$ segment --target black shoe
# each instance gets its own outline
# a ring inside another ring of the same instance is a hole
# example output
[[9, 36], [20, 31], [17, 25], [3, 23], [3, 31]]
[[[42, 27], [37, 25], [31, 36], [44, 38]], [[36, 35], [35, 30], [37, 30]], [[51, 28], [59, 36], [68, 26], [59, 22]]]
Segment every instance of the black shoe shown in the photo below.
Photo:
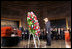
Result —
[[46, 44], [47, 46], [51, 46], [51, 44]]

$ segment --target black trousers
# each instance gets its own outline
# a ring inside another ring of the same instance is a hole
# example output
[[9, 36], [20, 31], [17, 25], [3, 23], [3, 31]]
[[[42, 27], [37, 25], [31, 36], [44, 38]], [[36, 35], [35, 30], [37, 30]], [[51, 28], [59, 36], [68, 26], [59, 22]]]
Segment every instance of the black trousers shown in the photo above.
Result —
[[51, 45], [51, 34], [49, 32], [47, 35], [47, 45]]

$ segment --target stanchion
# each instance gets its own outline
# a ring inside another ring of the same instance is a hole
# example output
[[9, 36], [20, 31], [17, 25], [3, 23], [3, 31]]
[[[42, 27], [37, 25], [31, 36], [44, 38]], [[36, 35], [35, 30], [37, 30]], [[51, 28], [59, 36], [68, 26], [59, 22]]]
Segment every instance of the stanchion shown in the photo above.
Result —
[[29, 49], [30, 39], [30, 33], [29, 35], [28, 43], [28, 47]]

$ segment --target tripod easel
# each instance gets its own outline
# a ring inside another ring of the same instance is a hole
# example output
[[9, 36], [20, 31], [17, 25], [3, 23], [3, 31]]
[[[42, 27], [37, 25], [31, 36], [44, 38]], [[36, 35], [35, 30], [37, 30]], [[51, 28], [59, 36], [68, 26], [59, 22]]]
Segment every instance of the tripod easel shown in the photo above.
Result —
[[28, 47], [29, 49], [30, 39], [30, 35], [32, 34], [33, 36], [33, 40], [34, 42], [35, 48], [39, 48], [40, 46], [40, 41], [38, 36], [37, 35], [38, 45], [37, 47], [36, 40], [36, 36], [35, 38], [34, 33], [33, 35], [31, 32], [31, 34], [30, 33], [29, 36], [28, 43]]

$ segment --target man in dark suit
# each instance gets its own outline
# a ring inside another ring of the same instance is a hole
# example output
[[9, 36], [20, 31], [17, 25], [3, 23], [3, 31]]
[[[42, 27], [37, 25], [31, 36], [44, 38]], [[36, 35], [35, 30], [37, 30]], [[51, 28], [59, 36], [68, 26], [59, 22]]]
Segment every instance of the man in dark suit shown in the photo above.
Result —
[[47, 35], [47, 45], [50, 46], [51, 44], [51, 34], [50, 27], [51, 29], [50, 22], [47, 17], [46, 19], [45, 17], [44, 22], [45, 20], [45, 27]]
[[65, 29], [61, 28], [60, 35], [61, 35], [61, 39], [64, 39], [64, 30]]

